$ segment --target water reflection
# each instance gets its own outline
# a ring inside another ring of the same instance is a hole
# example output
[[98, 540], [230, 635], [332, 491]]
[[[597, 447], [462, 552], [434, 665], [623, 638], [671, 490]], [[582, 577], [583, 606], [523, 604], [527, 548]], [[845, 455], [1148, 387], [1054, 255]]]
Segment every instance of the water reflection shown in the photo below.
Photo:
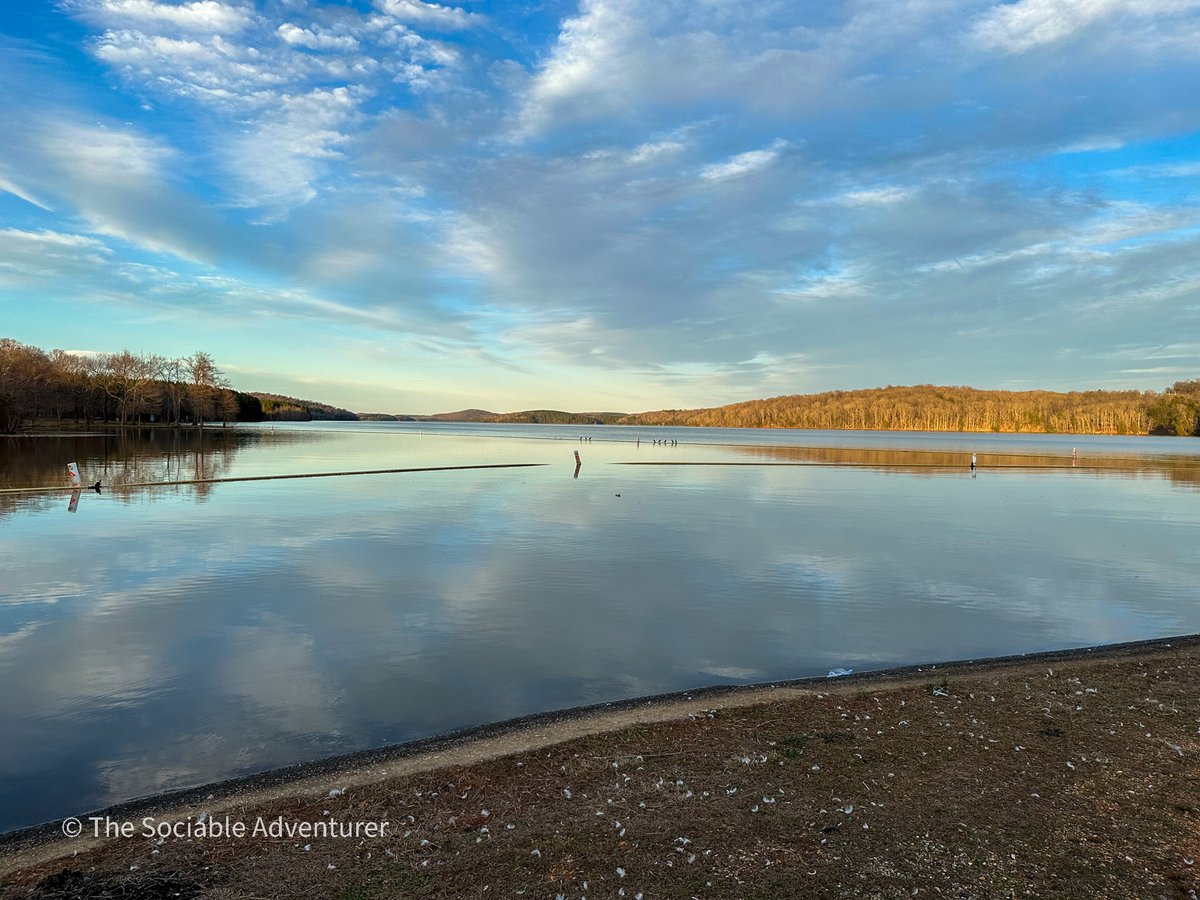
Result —
[[[320, 434], [267, 430], [207, 429], [128, 429], [119, 433], [92, 433], [0, 438], [0, 488], [70, 486], [64, 475], [67, 462], [76, 462], [88, 485], [100, 480], [106, 488], [118, 490], [129, 484], [224, 478], [230, 471], [238, 454], [250, 449], [324, 439]], [[56, 495], [0, 494], [0, 517], [18, 508], [47, 508], [60, 502]], [[212, 493], [210, 484], [187, 485], [186, 495], [201, 502]], [[120, 501], [131, 502], [127, 494]]]
[[1053, 455], [1049, 454], [947, 451], [813, 447], [739, 447], [736, 452], [741, 457], [756, 461], [798, 463], [820, 465], [855, 466], [920, 476], [936, 476], [969, 472], [972, 458], [976, 457], [980, 471], [1004, 469], [1060, 471], [1074, 469], [1087, 473], [1133, 477], [1161, 477], [1185, 487], [1200, 489], [1200, 459], [1196, 456], [1156, 456]]
[[[1014, 467], [980, 451], [981, 477], [969, 480], [961, 450], [891, 453], [879, 449], [588, 445], [578, 479], [572, 477], [574, 447], [554, 441], [380, 433], [275, 441], [265, 431], [254, 441], [175, 449], [172, 465], [237, 475], [446, 462], [557, 461], [547, 468], [214, 485], [204, 499], [178, 488], [84, 497], [78, 517], [61, 515], [61, 494], [47, 508], [23, 507], [0, 522], [0, 803], [0, 830], [148, 793], [541, 710], [709, 684], [793, 677], [827, 671], [1153, 637], [1200, 630], [1193, 585], [1200, 583], [1200, 515], [1184, 461], [1128, 459], [1115, 466], [1071, 469], [1057, 452], [1022, 456]], [[795, 462], [796, 466], [622, 466], [628, 461]], [[144, 480], [166, 477], [147, 459]]]

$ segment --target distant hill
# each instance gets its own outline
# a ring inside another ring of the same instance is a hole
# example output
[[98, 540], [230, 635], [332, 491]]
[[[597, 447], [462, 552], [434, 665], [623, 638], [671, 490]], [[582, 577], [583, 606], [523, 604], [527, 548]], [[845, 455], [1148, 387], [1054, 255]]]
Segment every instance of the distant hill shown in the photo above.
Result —
[[498, 415], [489, 421], [508, 423], [563, 424], [575, 425], [580, 424], [613, 424], [625, 418], [627, 414], [612, 412], [588, 412], [574, 413], [556, 410], [532, 410]]
[[1200, 431], [1200, 382], [1179, 382], [1161, 395], [1152, 392], [1122, 391], [1051, 392], [1047, 391], [995, 391], [961, 387], [922, 385], [782, 396], [703, 409], [655, 411], [621, 418], [619, 424], [818, 429], [828, 429], [1094, 433], [1099, 434], [1194, 434]]
[[474, 422], [483, 423], [579, 424], [612, 424], [624, 418], [628, 414], [615, 412], [584, 412], [576, 413], [558, 410], [530, 410], [507, 413], [497, 413], [480, 409], [467, 409], [462, 411], [425, 415], [399, 415], [393, 418], [408, 421]]
[[436, 414], [425, 416], [413, 416], [413, 419], [420, 421], [472, 422], [487, 422], [494, 421], [497, 414], [492, 412], [480, 409], [466, 409], [461, 411]]
[[353, 412], [316, 401], [306, 400], [270, 393], [251, 392], [250, 396], [257, 397], [262, 406], [264, 419], [278, 421], [322, 421], [331, 420], [356, 421], [360, 417]]
[[483, 409], [465, 409], [460, 411], [434, 414], [397, 414], [393, 415], [381, 414], [359, 414], [360, 418], [366, 418], [376, 420], [411, 421], [426, 422], [488, 422], [495, 421], [498, 414]]

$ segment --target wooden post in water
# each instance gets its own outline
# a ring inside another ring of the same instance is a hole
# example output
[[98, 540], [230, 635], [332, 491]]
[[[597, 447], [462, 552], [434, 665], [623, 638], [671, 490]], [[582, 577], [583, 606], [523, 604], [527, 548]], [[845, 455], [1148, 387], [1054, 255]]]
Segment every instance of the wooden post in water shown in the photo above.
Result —
[[574, 450], [575, 462], [575, 468], [573, 477], [578, 478], [579, 473], [581, 466], [581, 461], [580, 456], [578, 450]]

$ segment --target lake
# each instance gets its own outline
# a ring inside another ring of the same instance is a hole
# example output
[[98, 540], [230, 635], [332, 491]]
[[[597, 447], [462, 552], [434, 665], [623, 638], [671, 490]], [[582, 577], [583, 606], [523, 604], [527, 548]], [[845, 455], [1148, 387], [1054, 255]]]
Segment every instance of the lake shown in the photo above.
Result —
[[[104, 481], [103, 494], [84, 492], [70, 512], [68, 493], [0, 495], [0, 832], [140, 796], [536, 712], [703, 686], [824, 675], [836, 666], [857, 670], [1115, 642], [1200, 632], [1200, 442], [1196, 439], [404, 423], [307, 423], [184, 432], [0, 439], [0, 488], [63, 484], [66, 463], [78, 460], [85, 482]], [[516, 464], [537, 466], [125, 488], [121, 485], [375, 469]]]

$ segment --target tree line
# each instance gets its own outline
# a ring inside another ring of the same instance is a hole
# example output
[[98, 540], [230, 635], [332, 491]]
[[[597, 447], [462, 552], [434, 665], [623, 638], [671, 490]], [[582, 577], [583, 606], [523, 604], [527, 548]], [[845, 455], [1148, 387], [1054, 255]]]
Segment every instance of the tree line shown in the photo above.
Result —
[[0, 433], [14, 433], [38, 420], [72, 421], [90, 425], [97, 422], [132, 425], [155, 421], [176, 425], [188, 424], [199, 426], [208, 421], [254, 421], [263, 419], [261, 404], [255, 397], [232, 390], [210, 354], [200, 351], [179, 359], [122, 350], [118, 353], [90, 355], [71, 354], [61, 350], [44, 351], [8, 338], [0, 338]]
[[630, 415], [617, 421], [621, 424], [772, 428], [1126, 434], [1200, 435], [1200, 380], [1178, 382], [1161, 393], [1150, 391], [1094, 391], [1061, 393], [1046, 391], [997, 391], [927, 385], [782, 396], [705, 409], [668, 410]]
[[[825, 429], [1200, 435], [1200, 380], [1179, 381], [1163, 391], [1011, 392], [925, 385], [781, 396], [704, 409], [658, 411], [630, 415], [536, 410], [505, 414], [471, 410], [456, 414], [400, 418], [515, 422]], [[12, 433], [37, 420], [142, 424], [151, 419], [175, 425], [220, 421], [359, 419], [354, 412], [325, 404], [275, 394], [235, 392], [208, 353], [202, 351], [177, 359], [128, 351], [85, 356], [54, 349], [50, 352], [0, 337], [0, 433]]]

